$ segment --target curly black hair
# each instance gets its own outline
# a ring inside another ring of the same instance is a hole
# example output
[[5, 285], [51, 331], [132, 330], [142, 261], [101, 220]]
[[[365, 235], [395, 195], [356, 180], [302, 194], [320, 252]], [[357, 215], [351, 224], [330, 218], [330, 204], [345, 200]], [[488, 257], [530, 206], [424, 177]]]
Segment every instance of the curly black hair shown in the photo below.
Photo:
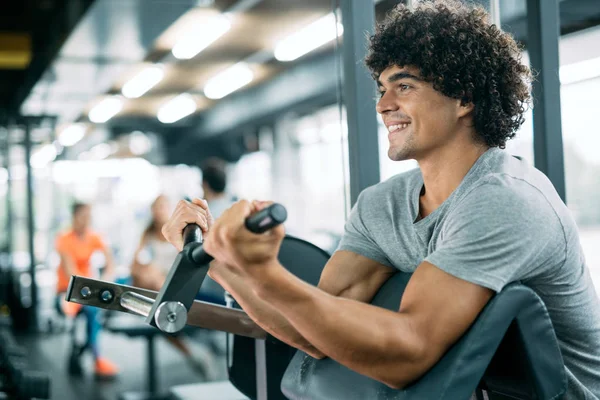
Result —
[[521, 63], [521, 50], [511, 35], [490, 23], [488, 14], [482, 7], [455, 0], [433, 0], [419, 3], [411, 8], [400, 4], [393, 9], [382, 23], [378, 24], [375, 34], [370, 37], [370, 49], [365, 61], [376, 81], [383, 70], [391, 66], [412, 66], [418, 68], [423, 79], [433, 84], [433, 88], [446, 96], [474, 105], [473, 120], [476, 133], [488, 146], [504, 148], [507, 140], [512, 138], [524, 121], [523, 114], [530, 101], [529, 88], [531, 77], [529, 68]]

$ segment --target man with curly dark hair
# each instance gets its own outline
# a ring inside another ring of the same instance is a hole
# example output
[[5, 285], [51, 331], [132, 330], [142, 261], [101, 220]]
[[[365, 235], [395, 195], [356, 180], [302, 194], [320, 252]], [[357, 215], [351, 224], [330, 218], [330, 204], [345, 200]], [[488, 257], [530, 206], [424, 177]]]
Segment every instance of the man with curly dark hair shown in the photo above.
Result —
[[[490, 24], [484, 9], [451, 0], [440, 0], [417, 4], [411, 9], [399, 4], [374, 33], [366, 62], [378, 84], [381, 95], [377, 107], [389, 132], [389, 157], [394, 160], [416, 159], [420, 168], [395, 176], [362, 192], [348, 219], [340, 246], [325, 267], [318, 288], [308, 286], [287, 272], [276, 259], [284, 232], [281, 226], [264, 235], [249, 234], [243, 226], [243, 219], [265, 205], [261, 203], [238, 202], [210, 226], [210, 214], [202, 201], [182, 202], [165, 228], [165, 236], [181, 249], [181, 232], [188, 222], [195, 221], [208, 233], [203, 247], [218, 260], [211, 266], [210, 275], [232, 293], [249, 315], [269, 333], [315, 357], [329, 357], [354, 370], [396, 388], [402, 388], [428, 371], [471, 325], [492, 296], [509, 283], [519, 281], [535, 290], [545, 302], [560, 344], [567, 371], [569, 399], [597, 399], [600, 395], [600, 306], [580, 246], [575, 222], [548, 179], [525, 161], [512, 157], [503, 149], [523, 121], [523, 113], [528, 101], [529, 69], [521, 64], [519, 48], [509, 34]], [[403, 295], [398, 313], [367, 305], [383, 283], [398, 270], [413, 273]]]

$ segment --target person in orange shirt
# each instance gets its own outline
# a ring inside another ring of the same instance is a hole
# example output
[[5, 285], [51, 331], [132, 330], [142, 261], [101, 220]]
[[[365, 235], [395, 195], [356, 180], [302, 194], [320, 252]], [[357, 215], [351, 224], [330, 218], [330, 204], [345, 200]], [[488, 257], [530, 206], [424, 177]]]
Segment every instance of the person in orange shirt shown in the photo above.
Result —
[[[83, 203], [75, 203], [72, 207], [72, 229], [57, 236], [56, 248], [60, 256], [60, 265], [58, 269], [58, 281], [57, 290], [59, 294], [66, 292], [72, 275], [92, 277], [92, 269], [90, 263], [91, 256], [97, 251], [103, 252], [105, 257], [105, 267], [101, 280], [110, 280], [114, 272], [114, 266], [111, 252], [98, 235], [90, 230], [91, 220], [91, 206]], [[95, 373], [98, 378], [114, 378], [117, 374], [117, 368], [112, 362], [100, 356], [98, 345], [98, 336], [101, 330], [101, 325], [98, 319], [98, 309], [94, 307], [82, 306], [78, 304], [64, 301], [61, 301], [62, 310], [67, 316], [74, 317], [81, 312], [87, 317], [87, 344], [92, 351], [95, 361]], [[74, 357], [77, 361], [81, 352], [74, 347], [71, 361]], [[80, 372], [78, 368], [70, 372]]]

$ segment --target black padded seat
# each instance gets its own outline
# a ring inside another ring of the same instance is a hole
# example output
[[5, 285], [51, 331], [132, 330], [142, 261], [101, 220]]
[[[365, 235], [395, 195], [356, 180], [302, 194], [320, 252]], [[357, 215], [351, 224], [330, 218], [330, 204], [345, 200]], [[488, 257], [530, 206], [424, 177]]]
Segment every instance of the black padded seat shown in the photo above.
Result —
[[[553, 327], [543, 302], [530, 288], [519, 284], [510, 284], [491, 300], [468, 331], [442, 358], [432, 369], [416, 382], [402, 390], [394, 390], [379, 382], [359, 374], [329, 359], [316, 360], [299, 350], [291, 362], [282, 381], [282, 391], [289, 399], [334, 400], [370, 399], [427, 400], [452, 400], [469, 399], [478, 388], [485, 390], [488, 399], [559, 399], [566, 390], [566, 377], [563, 361]], [[392, 310], [398, 310], [402, 294], [411, 274], [398, 273], [385, 283], [373, 300], [373, 304]]]

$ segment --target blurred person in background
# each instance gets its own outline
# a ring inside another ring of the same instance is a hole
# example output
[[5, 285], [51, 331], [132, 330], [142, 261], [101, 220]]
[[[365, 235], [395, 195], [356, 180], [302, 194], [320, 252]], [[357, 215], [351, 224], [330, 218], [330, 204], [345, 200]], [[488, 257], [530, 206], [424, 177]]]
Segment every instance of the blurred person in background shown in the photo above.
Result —
[[171, 211], [171, 206], [168, 198], [163, 195], [159, 195], [154, 201], [151, 206], [151, 222], [144, 231], [139, 245], [136, 251], [131, 269], [131, 274], [134, 286], [140, 287], [156, 291], [160, 290], [177, 254], [177, 250], [167, 242], [161, 232], [162, 225], [167, 221]]
[[237, 198], [227, 192], [227, 177], [225, 169], [225, 162], [215, 158], [210, 158], [201, 165], [202, 177], [202, 187], [205, 199], [208, 204], [212, 216], [216, 219], [235, 202], [237, 201]]
[[[139, 245], [135, 253], [131, 269], [132, 282], [134, 286], [156, 291], [160, 291], [162, 286], [178, 252], [164, 237], [161, 232], [161, 228], [168, 219], [172, 210], [168, 197], [160, 194], [151, 205], [151, 222], [144, 231]], [[213, 349], [206, 348], [201, 344], [194, 347], [194, 352], [181, 336], [173, 336], [167, 335], [165, 339], [183, 354], [190, 366], [197, 372], [210, 381], [215, 377]]]
[[60, 264], [58, 270], [58, 280], [57, 291], [59, 295], [60, 309], [67, 317], [74, 317], [81, 313], [86, 316], [86, 322], [87, 340], [86, 345], [80, 348], [74, 344], [70, 358], [70, 373], [81, 373], [80, 358], [86, 348], [90, 348], [93, 354], [95, 362], [94, 372], [97, 378], [113, 378], [119, 372], [114, 364], [99, 354], [99, 336], [102, 326], [98, 318], [98, 308], [86, 306], [70, 302], [66, 302], [62, 296], [67, 290], [71, 276], [75, 275], [93, 278], [94, 272], [89, 261], [95, 252], [99, 251], [104, 254], [105, 264], [101, 279], [109, 282], [114, 274], [114, 263], [110, 249], [106, 246], [98, 234], [91, 231], [91, 205], [83, 203], [75, 203], [72, 207], [72, 224], [71, 229], [59, 235], [56, 240], [56, 249], [60, 256]]
[[[227, 192], [227, 178], [224, 161], [216, 158], [210, 158], [201, 165], [202, 179], [201, 185], [203, 190], [203, 195], [211, 214], [214, 219], [218, 218], [221, 214], [237, 201], [237, 198]], [[216, 282], [208, 276], [204, 280], [201, 290], [201, 300], [208, 301], [220, 304], [225, 304], [224, 295], [224, 289]]]

